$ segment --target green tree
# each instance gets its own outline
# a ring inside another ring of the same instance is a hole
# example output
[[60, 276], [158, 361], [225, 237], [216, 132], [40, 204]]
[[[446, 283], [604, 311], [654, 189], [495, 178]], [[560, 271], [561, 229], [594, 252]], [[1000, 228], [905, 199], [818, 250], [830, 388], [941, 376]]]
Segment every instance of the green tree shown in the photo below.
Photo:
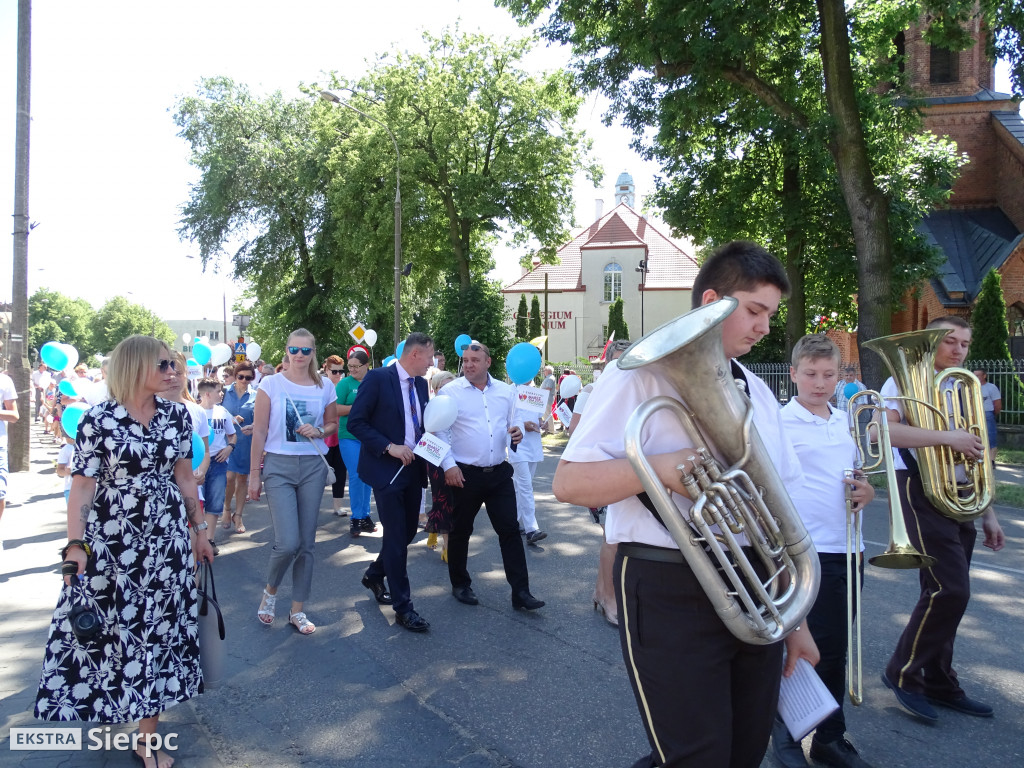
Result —
[[[660, 135], [733, 131], [736, 112], [753, 110], [770, 119], [760, 120], [761, 129], [776, 136], [784, 170], [797, 171], [802, 145], [828, 154], [843, 201], [856, 254], [859, 340], [888, 334], [893, 303], [894, 242], [912, 237], [912, 233], [893, 231], [892, 202], [878, 148], [887, 135], [901, 144], [914, 128], [903, 85], [902, 63], [894, 42], [898, 34], [927, 10], [933, 20], [928, 40], [958, 50], [969, 44], [963, 23], [971, 19], [975, 6], [958, 0], [897, 3], [892, 0], [866, 0], [848, 5], [841, 0], [736, 3], [720, 0], [690, 4], [679, 0], [661, 3], [596, 4], [581, 0], [498, 0], [525, 21], [534, 21], [553, 6], [544, 28], [547, 38], [572, 45], [583, 84], [602, 89], [638, 135], [653, 126]], [[1017, 2], [989, 0], [978, 3], [978, 16], [992, 52], [1009, 55], [1016, 84], [1022, 82], [1020, 32], [1024, 9]], [[865, 376], [870, 383], [880, 379], [881, 361], [865, 356]], [[794, 220], [790, 254], [802, 254], [801, 229]]]
[[544, 325], [542, 321], [542, 315], [538, 296], [534, 294], [531, 301], [531, 306], [529, 318], [529, 337], [525, 340], [529, 340], [544, 335]]
[[[412, 213], [432, 236], [437, 250], [419, 255], [423, 258], [443, 257], [446, 269], [455, 273], [461, 292], [467, 291], [473, 277], [491, 268], [490, 245], [502, 230], [518, 245], [534, 239], [543, 244], [542, 257], [553, 261], [555, 245], [567, 237], [566, 222], [573, 220], [572, 189], [574, 174], [583, 169], [597, 182], [601, 173], [588, 156], [591, 143], [573, 126], [582, 100], [570, 76], [564, 70], [538, 76], [527, 73], [522, 62], [535, 45], [535, 40], [500, 40], [448, 30], [436, 37], [424, 33], [426, 53], [385, 54], [368, 74], [353, 85], [336, 75], [331, 87], [351, 90], [358, 108], [393, 130], [399, 148], [403, 181], [413, 186]], [[379, 186], [381, 157], [391, 159], [390, 138], [383, 128], [345, 109], [333, 109], [338, 131], [350, 137], [338, 146], [336, 182], [345, 190], [353, 184], [364, 190], [366, 176]], [[340, 207], [351, 201], [365, 203], [366, 197], [335, 193], [333, 198]]]
[[498, 379], [504, 379], [504, 360], [512, 341], [506, 325], [508, 312], [505, 308], [500, 282], [485, 280], [473, 280], [467, 292], [461, 291], [454, 278], [441, 290], [437, 301], [433, 304], [427, 326], [437, 349], [453, 350], [456, 337], [464, 333], [487, 345], [491, 352], [492, 360], [491, 373]]
[[118, 296], [107, 301], [96, 313], [94, 329], [94, 337], [96, 345], [102, 353], [107, 354], [122, 340], [134, 334], [138, 334], [154, 336], [173, 347], [175, 340], [175, 334], [167, 324], [144, 306], [130, 302], [123, 297]]
[[37, 350], [50, 340], [71, 344], [78, 352], [81, 360], [86, 360], [99, 351], [94, 341], [93, 334], [96, 313], [92, 306], [83, 298], [73, 299], [57, 292], [46, 289], [39, 289], [29, 299], [29, 348]]
[[630, 339], [627, 322], [624, 319], [624, 303], [620, 295], [612, 303], [609, 308], [608, 327], [608, 337], [614, 332], [616, 339]]
[[521, 296], [517, 311], [515, 336], [517, 341], [528, 341], [530, 337], [528, 335], [529, 312], [525, 292]]
[[1010, 361], [1011, 357], [1008, 344], [1009, 334], [1006, 305], [1001, 285], [1001, 276], [997, 270], [991, 269], [983, 280], [981, 288], [975, 302], [971, 318], [972, 328], [972, 338], [970, 350], [971, 360], [989, 360]]

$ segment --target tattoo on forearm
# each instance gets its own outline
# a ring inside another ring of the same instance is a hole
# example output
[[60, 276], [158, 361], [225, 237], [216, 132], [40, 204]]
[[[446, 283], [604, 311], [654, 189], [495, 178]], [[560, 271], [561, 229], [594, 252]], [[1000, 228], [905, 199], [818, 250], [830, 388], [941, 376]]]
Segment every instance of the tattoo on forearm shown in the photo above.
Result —
[[193, 525], [197, 525], [201, 522], [197, 500], [191, 497], [185, 497], [184, 502], [188, 519]]
[[90, 505], [86, 504], [81, 506], [80, 511], [80, 519], [83, 525], [83, 529], [84, 531], [84, 526], [87, 522], [90, 510]]

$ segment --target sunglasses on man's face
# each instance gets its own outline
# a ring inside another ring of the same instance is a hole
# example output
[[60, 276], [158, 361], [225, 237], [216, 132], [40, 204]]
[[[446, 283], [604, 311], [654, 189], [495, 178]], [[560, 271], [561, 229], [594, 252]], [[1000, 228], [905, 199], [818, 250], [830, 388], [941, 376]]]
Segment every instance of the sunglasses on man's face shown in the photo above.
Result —
[[308, 356], [312, 353], [313, 349], [312, 347], [303, 347], [289, 346], [287, 349], [288, 353], [293, 355], [301, 353], [303, 355]]
[[254, 376], [253, 375], [249, 375], [249, 376], [239, 374], [235, 377], [241, 381], [250, 381], [254, 380]]
[[329, 372], [332, 375], [340, 375], [343, 373], [343, 369], [330, 369]]
[[168, 370], [175, 371], [177, 370], [177, 366], [176, 361], [166, 359], [162, 359], [158, 361], [159, 372], [166, 373]]

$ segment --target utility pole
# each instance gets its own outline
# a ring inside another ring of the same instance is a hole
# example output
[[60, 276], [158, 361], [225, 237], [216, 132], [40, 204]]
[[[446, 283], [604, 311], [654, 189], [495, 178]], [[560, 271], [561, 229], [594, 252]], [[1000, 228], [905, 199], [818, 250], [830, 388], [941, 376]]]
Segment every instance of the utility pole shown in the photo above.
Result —
[[9, 471], [28, 471], [30, 460], [29, 452], [32, 398], [27, 350], [28, 308], [28, 237], [30, 229], [28, 205], [29, 197], [30, 77], [31, 51], [31, 0], [19, 0], [18, 11], [15, 191], [13, 222], [12, 312], [10, 338], [10, 374], [18, 394], [19, 420], [8, 425]]

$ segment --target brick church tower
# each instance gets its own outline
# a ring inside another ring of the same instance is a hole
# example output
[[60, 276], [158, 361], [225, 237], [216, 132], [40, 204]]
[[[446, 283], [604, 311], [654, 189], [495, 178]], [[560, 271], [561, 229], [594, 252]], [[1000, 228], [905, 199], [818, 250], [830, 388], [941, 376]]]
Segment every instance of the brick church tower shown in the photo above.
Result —
[[921, 328], [932, 318], [946, 314], [969, 316], [983, 278], [993, 267], [1001, 273], [1009, 317], [1014, 357], [1024, 357], [1024, 224], [1024, 125], [1017, 102], [1011, 95], [994, 91], [994, 65], [985, 55], [984, 41], [975, 29], [975, 45], [956, 53], [929, 44], [923, 37], [924, 25], [913, 25], [896, 44], [904, 50], [910, 89], [922, 98], [925, 129], [955, 141], [960, 152], [968, 154], [970, 161], [961, 171], [947, 206], [926, 216], [919, 229], [945, 256], [944, 264], [916, 298], [907, 297], [905, 310], [893, 317], [893, 333]]

